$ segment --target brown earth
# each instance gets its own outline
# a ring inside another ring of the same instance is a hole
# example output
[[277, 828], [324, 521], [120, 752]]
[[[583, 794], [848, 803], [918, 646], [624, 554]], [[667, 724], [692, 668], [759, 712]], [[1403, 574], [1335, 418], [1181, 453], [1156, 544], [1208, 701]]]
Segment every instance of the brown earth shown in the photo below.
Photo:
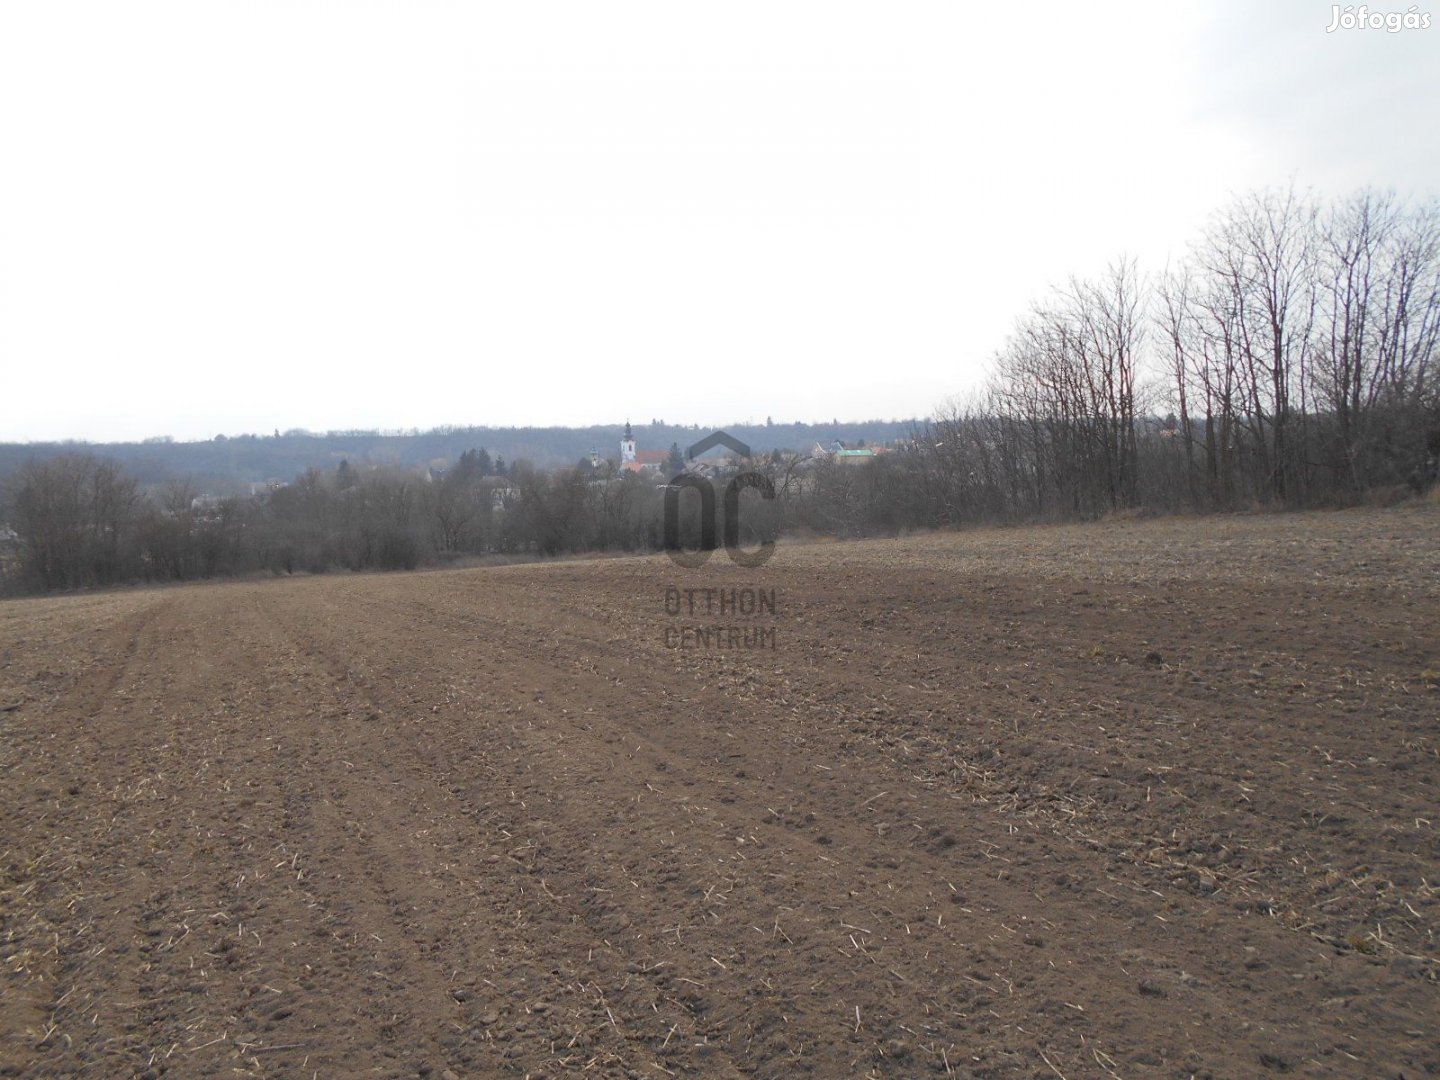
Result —
[[[742, 570], [721, 556], [690, 572], [657, 558], [206, 586], [0, 603], [0, 950], [0, 1074], [36, 1076], [497, 1076], [1420, 1077], [1440, 1074], [1440, 510], [1429, 508], [983, 532], [853, 544], [782, 545], [768, 567]], [[667, 615], [665, 589], [774, 590], [775, 613]], [[666, 631], [709, 623], [774, 630], [773, 648], [667, 649]]]

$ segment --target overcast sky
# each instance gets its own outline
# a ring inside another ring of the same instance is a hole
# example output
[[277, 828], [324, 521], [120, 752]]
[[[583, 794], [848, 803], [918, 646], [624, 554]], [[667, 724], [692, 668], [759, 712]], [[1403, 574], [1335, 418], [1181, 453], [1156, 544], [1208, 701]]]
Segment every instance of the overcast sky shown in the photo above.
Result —
[[194, 437], [300, 428], [684, 422], [915, 417], [975, 385], [1017, 314], [1049, 285], [1129, 252], [1151, 271], [1178, 254], [1229, 192], [1292, 182], [1332, 194], [1369, 184], [1421, 195], [1440, 189], [1440, 30], [1333, 32], [1330, 3], [721, 3], [178, 2], [17, 2], [0, 5], [0, 439]]

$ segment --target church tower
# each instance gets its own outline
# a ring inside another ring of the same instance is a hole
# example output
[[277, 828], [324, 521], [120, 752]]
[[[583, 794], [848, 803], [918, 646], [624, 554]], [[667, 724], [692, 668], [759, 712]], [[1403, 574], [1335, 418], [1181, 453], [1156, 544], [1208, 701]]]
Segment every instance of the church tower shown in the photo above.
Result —
[[627, 419], [621, 444], [621, 465], [636, 461], [636, 449], [631, 426]]

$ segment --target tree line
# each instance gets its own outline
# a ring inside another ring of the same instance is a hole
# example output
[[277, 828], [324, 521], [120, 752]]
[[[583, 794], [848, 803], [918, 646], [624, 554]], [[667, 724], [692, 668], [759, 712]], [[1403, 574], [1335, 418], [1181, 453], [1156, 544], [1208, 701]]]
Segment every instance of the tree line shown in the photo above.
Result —
[[[0, 549], [0, 586], [7, 592], [48, 592], [143, 582], [165, 582], [248, 575], [408, 569], [453, 563], [472, 556], [546, 556], [595, 551], [656, 551], [664, 545], [664, 488], [653, 477], [620, 471], [610, 462], [583, 460], [569, 469], [543, 470], [524, 462], [507, 465], [478, 449], [464, 452], [454, 466], [443, 471], [341, 465], [331, 470], [309, 469], [294, 481], [251, 496], [219, 498], [198, 495], [191, 485], [175, 482], [148, 491], [112, 461], [74, 452], [26, 462], [11, 479], [7, 504], [16, 539]], [[796, 494], [795, 474], [804, 456], [777, 451], [740, 466], [775, 473], [783, 495]], [[781, 524], [777, 509], [747, 498], [744, 535], [749, 543], [774, 536]], [[682, 511], [682, 532], [688, 545], [700, 534], [698, 507], [687, 502]]]
[[387, 469], [355, 470], [345, 461], [332, 471], [308, 470], [294, 481], [252, 497], [213, 498], [201, 496], [186, 482], [172, 482], [146, 493], [114, 463], [81, 452], [26, 462], [11, 479], [10, 514], [16, 535], [6, 574], [10, 591], [51, 591], [143, 581], [160, 582], [242, 575], [255, 572], [292, 573], [347, 569], [412, 569], [444, 553], [483, 549], [488, 543], [494, 485], [503, 483], [479, 452], [469, 452], [438, 482], [415, 470]]
[[1435, 482], [1440, 454], [1440, 390], [1435, 363], [1440, 330], [1440, 213], [1435, 202], [1409, 202], [1370, 189], [1327, 203], [1286, 189], [1241, 195], [1214, 217], [1180, 265], [1146, 278], [1132, 260], [1120, 260], [1097, 279], [1071, 279], [1025, 313], [994, 363], [989, 384], [972, 401], [946, 408], [927, 426], [900, 480], [913, 489], [906, 504], [935, 524], [1089, 516], [1134, 508], [1204, 511], [1325, 506], [1421, 492]]

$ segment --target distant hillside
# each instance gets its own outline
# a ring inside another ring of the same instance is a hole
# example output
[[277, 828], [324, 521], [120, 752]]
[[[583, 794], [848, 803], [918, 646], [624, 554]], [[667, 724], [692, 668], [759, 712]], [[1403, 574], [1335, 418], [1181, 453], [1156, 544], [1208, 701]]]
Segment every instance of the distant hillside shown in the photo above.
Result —
[[[352, 431], [320, 433], [294, 430], [267, 436], [243, 435], [200, 442], [153, 440], [140, 443], [0, 443], [0, 477], [9, 474], [31, 457], [42, 458], [63, 452], [84, 451], [122, 463], [128, 473], [147, 486], [187, 477], [201, 490], [219, 494], [238, 493], [254, 483], [274, 478], [288, 481], [311, 467], [330, 469], [344, 460], [357, 467], [370, 464], [415, 467], [454, 462], [465, 450], [481, 449], [508, 462], [524, 460], [545, 468], [574, 464], [595, 449], [604, 457], [617, 458], [623, 423], [582, 428], [538, 428], [450, 427], [421, 432]], [[875, 421], [849, 423], [730, 425], [724, 429], [757, 452], [779, 449], [809, 450], [817, 441], [884, 443], [907, 437], [918, 421]], [[658, 423], [632, 425], [639, 449], [667, 449], [674, 443], [683, 449], [709, 433], [709, 428]]]

